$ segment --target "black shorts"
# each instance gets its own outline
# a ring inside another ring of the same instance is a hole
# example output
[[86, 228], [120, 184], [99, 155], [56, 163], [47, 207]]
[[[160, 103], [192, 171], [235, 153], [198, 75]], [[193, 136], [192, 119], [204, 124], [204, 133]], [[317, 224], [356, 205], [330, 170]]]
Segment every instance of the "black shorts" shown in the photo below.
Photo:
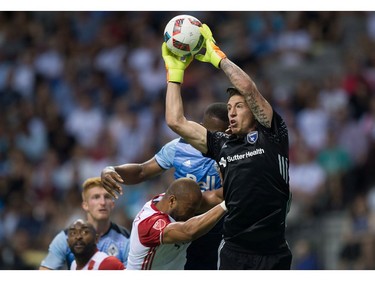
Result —
[[225, 248], [225, 242], [220, 248], [218, 266], [219, 270], [290, 270], [292, 261], [292, 252], [288, 249], [281, 253], [276, 254], [266, 255], [249, 254], [235, 251], [226, 247]]
[[186, 270], [217, 270], [218, 256], [218, 251], [222, 238], [222, 224], [223, 220], [220, 220], [211, 231], [197, 239], [193, 241], [190, 245], [187, 250], [187, 261], [184, 268]]

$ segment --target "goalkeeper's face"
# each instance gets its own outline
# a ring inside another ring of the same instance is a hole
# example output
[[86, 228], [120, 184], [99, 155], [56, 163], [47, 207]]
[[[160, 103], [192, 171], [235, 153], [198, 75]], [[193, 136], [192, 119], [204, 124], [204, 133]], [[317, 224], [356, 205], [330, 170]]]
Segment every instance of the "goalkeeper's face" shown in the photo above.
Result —
[[229, 127], [231, 130], [232, 134], [241, 135], [245, 135], [250, 131], [255, 128], [255, 120], [253, 115], [245, 99], [242, 95], [234, 95], [229, 98], [227, 105], [229, 121]]
[[88, 213], [88, 216], [97, 221], [104, 220], [109, 220], [112, 211], [114, 207], [114, 200], [106, 190], [102, 186], [99, 186], [88, 189], [86, 193], [82, 205], [83, 209]]

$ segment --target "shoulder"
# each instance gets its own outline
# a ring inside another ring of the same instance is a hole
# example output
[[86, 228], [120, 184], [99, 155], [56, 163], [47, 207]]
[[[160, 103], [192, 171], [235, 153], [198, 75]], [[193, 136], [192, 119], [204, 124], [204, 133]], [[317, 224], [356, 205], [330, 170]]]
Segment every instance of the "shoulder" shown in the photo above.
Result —
[[224, 139], [229, 139], [235, 137], [232, 135], [230, 135], [224, 132], [216, 131], [215, 132], [207, 131], [207, 137], [219, 139], [223, 138]]
[[288, 129], [286, 124], [284, 120], [279, 113], [274, 110], [273, 109], [273, 114], [271, 124], [271, 128], [267, 128], [261, 125], [260, 126], [260, 131], [263, 131], [266, 136], [268, 136], [271, 141], [276, 142], [280, 142], [287, 141], [288, 139]]
[[114, 256], [108, 256], [101, 262], [99, 266], [99, 270], [124, 270], [125, 268], [124, 264], [117, 258]]
[[148, 247], [152, 247], [160, 245], [161, 241], [161, 233], [164, 231], [165, 227], [171, 223], [171, 221], [168, 215], [163, 213], [156, 213], [149, 216], [140, 222], [139, 223], [137, 228], [138, 232], [138, 236], [141, 244]]
[[113, 222], [111, 222], [111, 226], [110, 230], [114, 231], [126, 237], [127, 238], [131, 237], [130, 236], [130, 233], [128, 229], [123, 226], [117, 224]]
[[65, 229], [63, 230], [56, 234], [56, 235], [53, 240], [52, 239], [51, 245], [59, 245], [57, 244], [67, 246], [67, 229]]
[[180, 138], [176, 138], [172, 140], [163, 145], [162, 149], [170, 149], [175, 147], [182, 139]]

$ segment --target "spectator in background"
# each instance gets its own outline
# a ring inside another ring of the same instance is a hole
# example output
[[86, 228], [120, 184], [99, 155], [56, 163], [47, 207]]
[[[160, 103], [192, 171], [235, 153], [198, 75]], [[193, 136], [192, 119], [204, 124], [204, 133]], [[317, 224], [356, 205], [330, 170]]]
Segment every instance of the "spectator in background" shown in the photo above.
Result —
[[327, 201], [327, 193], [325, 189], [326, 178], [326, 174], [322, 167], [316, 162], [314, 154], [310, 151], [303, 138], [299, 135], [295, 142], [291, 148], [290, 159], [290, 166], [289, 170], [290, 176], [290, 186], [293, 196], [293, 202], [290, 213], [288, 217], [291, 222], [297, 219], [297, 223], [302, 219], [314, 217], [323, 210]]
[[306, 239], [300, 238], [295, 244], [293, 250], [294, 253], [293, 266], [292, 268], [295, 270], [320, 270], [323, 268], [321, 268], [317, 254], [314, 249], [313, 244], [312, 242]]
[[325, 172], [326, 176], [326, 183], [328, 195], [328, 208], [337, 209], [343, 208], [346, 202], [347, 198], [344, 198], [343, 181], [346, 175], [352, 166], [352, 160], [348, 152], [337, 144], [337, 134], [333, 131], [329, 131], [327, 137], [327, 143], [325, 147], [320, 150], [317, 154], [316, 159], [318, 164], [322, 167]]
[[65, 124], [65, 128], [69, 134], [73, 135], [81, 146], [88, 149], [92, 148], [95, 144], [103, 127], [104, 123], [104, 118], [102, 110], [96, 106], [89, 93], [85, 92], [81, 92], [77, 97], [77, 107], [73, 109], [71, 113], [67, 118]]
[[365, 196], [361, 194], [355, 197], [350, 207], [349, 213], [345, 220], [345, 223], [343, 231], [343, 244], [340, 251], [340, 269], [363, 270], [372, 269], [375, 261], [375, 240], [373, 236], [375, 229], [375, 218], [373, 213], [371, 213]]

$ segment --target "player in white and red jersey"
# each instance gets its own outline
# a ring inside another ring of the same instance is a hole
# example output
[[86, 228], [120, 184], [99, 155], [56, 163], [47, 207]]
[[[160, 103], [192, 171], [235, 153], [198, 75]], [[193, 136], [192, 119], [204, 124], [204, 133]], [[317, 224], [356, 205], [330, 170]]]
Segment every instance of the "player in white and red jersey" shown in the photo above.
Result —
[[96, 232], [95, 228], [89, 223], [79, 219], [70, 226], [68, 230], [68, 236], [67, 240], [69, 247], [74, 255], [75, 259], [72, 263], [70, 269], [73, 270], [124, 270], [125, 268], [123, 264], [119, 259], [114, 256], [110, 256], [104, 252], [100, 252], [97, 247], [99, 236]]
[[174, 181], [169, 187], [165, 193], [155, 196], [152, 200], [148, 201], [134, 219], [130, 239], [130, 249], [128, 260], [127, 269], [154, 270], [158, 269], [163, 270], [176, 270], [183, 269], [186, 261], [186, 250], [190, 242], [208, 232], [224, 215], [226, 210], [224, 201], [208, 211], [198, 216], [193, 217], [198, 211], [200, 207], [202, 199], [202, 193], [199, 186], [194, 180], [187, 178], [181, 178]]

